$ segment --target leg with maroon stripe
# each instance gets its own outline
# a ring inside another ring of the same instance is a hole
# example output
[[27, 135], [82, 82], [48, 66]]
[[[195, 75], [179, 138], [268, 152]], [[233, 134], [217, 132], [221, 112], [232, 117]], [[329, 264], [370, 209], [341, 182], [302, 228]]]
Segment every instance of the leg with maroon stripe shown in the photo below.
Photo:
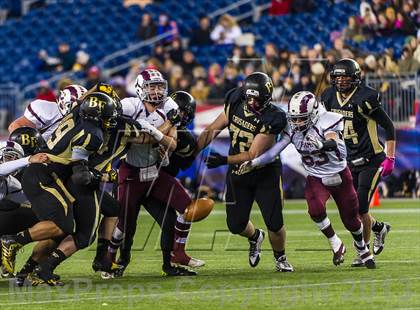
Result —
[[179, 214], [175, 226], [174, 242], [172, 262], [182, 265], [194, 267], [198, 267], [204, 265], [203, 261], [193, 258], [186, 254], [185, 249], [187, 239], [190, 231], [191, 225], [190, 221], [185, 220], [184, 215], [185, 210], [192, 202], [191, 198], [183, 186], [176, 178], [161, 170], [158, 177], [152, 186], [150, 196], [160, 201], [168, 204], [172, 208], [176, 210]]
[[344, 260], [345, 247], [340, 238], [336, 234], [326, 213], [326, 202], [330, 196], [328, 189], [323, 185], [321, 179], [313, 176], [308, 176], [306, 182], [305, 195], [308, 205], [308, 212], [312, 219], [323, 234], [327, 237], [333, 252], [333, 263], [337, 265], [341, 264]]

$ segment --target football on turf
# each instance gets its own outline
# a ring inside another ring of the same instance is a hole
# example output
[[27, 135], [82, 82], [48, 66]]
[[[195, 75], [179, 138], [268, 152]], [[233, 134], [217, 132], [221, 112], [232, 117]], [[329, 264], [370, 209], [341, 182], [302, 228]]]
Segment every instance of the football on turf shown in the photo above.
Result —
[[185, 220], [193, 222], [197, 222], [202, 220], [208, 216], [212, 210], [214, 206], [214, 202], [212, 199], [206, 198], [199, 198], [201, 199], [193, 200], [192, 202], [187, 208], [185, 211], [184, 216]]

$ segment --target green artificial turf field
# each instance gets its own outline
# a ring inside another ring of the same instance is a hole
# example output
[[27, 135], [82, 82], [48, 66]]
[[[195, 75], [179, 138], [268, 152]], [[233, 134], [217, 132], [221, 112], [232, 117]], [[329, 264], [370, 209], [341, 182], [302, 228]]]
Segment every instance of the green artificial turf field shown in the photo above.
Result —
[[[230, 235], [227, 230], [223, 205], [218, 205], [209, 218], [193, 225], [187, 251], [193, 256], [206, 261], [206, 266], [200, 269], [198, 277], [170, 278], [161, 278], [161, 255], [159, 249], [159, 228], [145, 211], [140, 215], [136, 241], [136, 249], [133, 253], [132, 261], [122, 279], [103, 280], [91, 270], [91, 261], [94, 255], [94, 247], [76, 254], [57, 269], [66, 285], [62, 287], [33, 287], [16, 288], [7, 280], [0, 280], [0, 309], [108, 309], [300, 309], [420, 309], [420, 202], [416, 200], [382, 201], [381, 207], [372, 209], [372, 213], [380, 220], [390, 222], [392, 227], [382, 254], [376, 258], [377, 270], [350, 267], [354, 254], [350, 235], [343, 227], [333, 204], [329, 204], [329, 215], [334, 228], [348, 248], [344, 264], [338, 267], [333, 265], [328, 243], [307, 215], [305, 201], [285, 201], [285, 221], [287, 229], [287, 256], [297, 271], [293, 273], [276, 273], [268, 239], [264, 240], [264, 249], [261, 263], [254, 269], [248, 266], [248, 242], [243, 238]], [[254, 206], [252, 218], [256, 226], [264, 228], [258, 208]], [[30, 253], [31, 247], [27, 247], [18, 254], [18, 269]]]

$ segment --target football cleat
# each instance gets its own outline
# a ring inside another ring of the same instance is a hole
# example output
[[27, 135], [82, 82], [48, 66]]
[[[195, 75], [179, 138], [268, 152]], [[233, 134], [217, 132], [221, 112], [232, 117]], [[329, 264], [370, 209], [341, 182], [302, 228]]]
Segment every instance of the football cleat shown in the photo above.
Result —
[[377, 267], [376, 266], [373, 255], [370, 252], [370, 251], [367, 246], [362, 247], [364, 248], [359, 248], [354, 241], [354, 246], [356, 250], [357, 251], [361, 261], [366, 268], [370, 269], [374, 269]]
[[53, 274], [53, 272], [50, 266], [46, 264], [41, 264], [36, 267], [32, 280], [32, 286], [37, 286], [41, 284], [46, 284], [50, 286], [64, 286], [64, 283], [61, 281], [59, 276]]
[[11, 273], [10, 273], [6, 270], [4, 266], [1, 266], [0, 275], [1, 278], [15, 278], [15, 275]]
[[391, 228], [391, 225], [387, 223], [384, 223], [384, 226], [380, 232], [375, 232], [373, 252], [375, 255], [379, 255], [382, 251], [384, 247], [384, 245], [385, 239]]
[[14, 273], [16, 256], [17, 251], [22, 247], [22, 245], [15, 241], [13, 237], [11, 236], [3, 236], [0, 240], [2, 250], [1, 257], [1, 261], [3, 266], [8, 273], [12, 274]]
[[337, 252], [333, 252], [333, 264], [337, 266], [344, 262], [344, 254], [346, 253], [346, 249], [343, 243], [342, 242]]
[[287, 261], [287, 258], [285, 254], [277, 259], [275, 259], [276, 271], [281, 272], [293, 272], [294, 270], [293, 266]]
[[176, 251], [171, 253], [171, 263], [174, 265], [178, 266], [178, 265], [190, 267], [194, 268], [201, 267], [205, 265], [205, 261], [188, 256], [184, 251]]
[[253, 240], [248, 239], [249, 245], [249, 263], [251, 267], [256, 267], [258, 264], [260, 260], [261, 254], [261, 246], [263, 241], [265, 237], [265, 233], [264, 231], [260, 229], [256, 229], [259, 235], [256, 241], [251, 241]]
[[358, 254], [353, 261], [351, 265], [351, 267], [364, 267], [364, 264], [362, 260]]
[[[101, 278], [105, 280], [112, 279], [118, 277], [122, 277], [126, 266], [121, 265], [117, 265], [119, 264], [113, 262], [109, 270], [108, 271], [104, 271], [102, 270], [101, 274]], [[121, 272], [120, 269], [123, 269]]]
[[170, 266], [164, 266], [163, 264], [162, 269], [162, 276], [169, 276], [167, 277], [176, 276], [196, 276], [197, 274], [197, 272], [178, 266], [174, 266], [168, 265]]

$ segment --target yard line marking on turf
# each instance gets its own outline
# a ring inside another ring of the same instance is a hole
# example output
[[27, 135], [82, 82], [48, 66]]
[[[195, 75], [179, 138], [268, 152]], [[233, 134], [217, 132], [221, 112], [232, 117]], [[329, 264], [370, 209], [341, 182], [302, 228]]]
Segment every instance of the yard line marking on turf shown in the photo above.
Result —
[[[416, 213], [420, 214], [420, 208], [416, 209], [417, 208], [387, 208], [385, 209], [378, 209], [372, 210], [373, 215], [374, 214], [401, 214]], [[307, 209], [291, 210], [284, 209], [282, 214], [290, 215], [307, 214]], [[213, 210], [210, 215], [210, 216], [215, 215], [226, 215], [226, 211], [224, 210]], [[338, 210], [334, 209], [326, 211], [330, 214], [338, 214]], [[259, 210], [256, 209], [251, 211], [252, 214], [260, 214]], [[143, 214], [143, 216], [150, 216], [147, 214]]]
[[[413, 277], [409, 278], [401, 278], [381, 279], [377, 279], [350, 281], [325, 282], [317, 283], [286, 285], [280, 285], [252, 287], [245, 287], [234, 289], [224, 288], [222, 292], [237, 292], [273, 289], [296, 288], [303, 288], [325, 286], [354, 284], [373, 283], [379, 283], [389, 281], [403, 281], [420, 280], [420, 277]], [[157, 293], [147, 294], [122, 295], [116, 296], [100, 296], [102, 298], [109, 300], [113, 299], [132, 298], [136, 297], [145, 298], [179, 295], [192, 295], [203, 294], [203, 290], [196, 290], [194, 291], [177, 291]], [[77, 298], [37, 301], [0, 304], [0, 305], [5, 306], [36, 304], [44, 304], [57, 303], [72, 302], [92, 300], [97, 300], [99, 296], [92, 297], [81, 297], [79, 296], [97, 295], [97, 292], [89, 292], [87, 293], [79, 293]], [[211, 293], [211, 296], [219, 296], [214, 294], [220, 293], [220, 290], [209, 290], [205, 293]], [[58, 293], [59, 297], [63, 297], [63, 295]], [[16, 292], [20, 294], [25, 292]], [[230, 296], [225, 294], [222, 296]], [[68, 296], [73, 296], [69, 294]]]

